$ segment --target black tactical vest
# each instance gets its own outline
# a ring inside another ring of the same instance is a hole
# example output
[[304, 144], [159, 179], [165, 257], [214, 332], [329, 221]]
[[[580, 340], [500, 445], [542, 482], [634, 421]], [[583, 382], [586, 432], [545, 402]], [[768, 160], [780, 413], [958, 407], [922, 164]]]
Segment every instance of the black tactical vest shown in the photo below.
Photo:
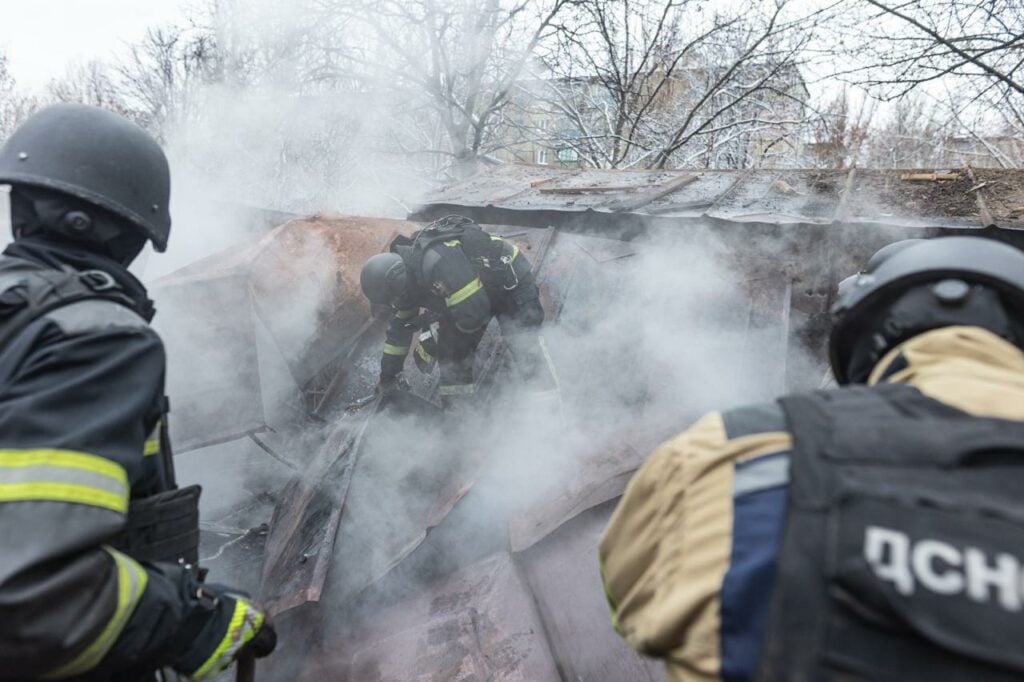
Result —
[[[197, 565], [199, 536], [198, 521], [199, 486], [177, 487], [174, 475], [173, 458], [167, 431], [167, 403], [166, 398], [155, 436], [159, 441], [159, 449], [154, 455], [160, 481], [159, 491], [149, 496], [130, 500], [126, 527], [110, 544], [138, 560], [159, 561]], [[100, 270], [80, 271], [67, 267], [62, 270], [48, 269], [21, 259], [0, 257], [0, 354], [13, 339], [33, 322], [62, 307], [86, 300], [107, 300], [135, 311], [133, 302], [109, 274]], [[146, 323], [140, 315], [140, 324]]]
[[787, 519], [779, 557], [777, 581], [760, 663], [760, 679], [815, 682], [832, 680], [953, 681], [1020, 680], [1024, 670], [1024, 423], [975, 417], [926, 397], [911, 386], [886, 384], [781, 399], [793, 439]]

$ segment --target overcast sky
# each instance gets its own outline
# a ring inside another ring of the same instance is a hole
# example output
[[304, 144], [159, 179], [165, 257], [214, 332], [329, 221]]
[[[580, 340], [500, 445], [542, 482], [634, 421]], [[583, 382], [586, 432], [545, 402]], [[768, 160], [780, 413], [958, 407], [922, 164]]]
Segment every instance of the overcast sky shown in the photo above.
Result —
[[183, 18], [184, 8], [192, 4], [184, 0], [0, 0], [0, 47], [10, 59], [11, 71], [20, 85], [34, 89], [44, 86], [49, 80], [63, 75], [69, 63], [89, 61], [95, 59], [106, 60], [124, 51], [125, 44], [136, 40], [151, 26], [176, 22]]

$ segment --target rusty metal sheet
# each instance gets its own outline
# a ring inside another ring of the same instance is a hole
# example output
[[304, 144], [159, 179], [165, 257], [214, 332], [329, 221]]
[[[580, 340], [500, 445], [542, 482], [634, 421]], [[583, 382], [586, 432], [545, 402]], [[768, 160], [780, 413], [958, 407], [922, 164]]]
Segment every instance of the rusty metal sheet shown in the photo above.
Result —
[[[170, 424], [178, 447], [182, 451], [243, 436], [264, 429], [266, 418], [261, 383], [261, 356], [270, 353], [283, 359], [298, 387], [303, 388], [315, 377], [336, 371], [332, 364], [364, 325], [370, 313], [358, 285], [360, 266], [370, 256], [383, 250], [396, 234], [411, 232], [416, 226], [404, 221], [336, 216], [289, 221], [256, 241], [201, 260], [155, 281], [151, 288], [159, 310], [155, 325], [165, 339], [168, 355], [168, 388], [174, 409]], [[260, 343], [257, 326], [269, 332], [270, 343]]]
[[283, 224], [262, 240], [260, 249], [249, 265], [250, 279], [256, 314], [270, 332], [298, 384], [303, 387], [342, 351], [370, 316], [369, 307], [359, 287], [359, 275], [362, 264], [370, 257], [385, 250], [395, 235], [410, 233], [417, 226], [404, 221], [333, 216], [302, 219]]
[[336, 631], [326, 634], [323, 659], [304, 679], [349, 679], [367, 682], [405, 682], [409, 680], [474, 680], [556, 682], [561, 680], [530, 595], [508, 554], [503, 553], [464, 568], [445, 578], [427, 585], [413, 598], [354, 617]]
[[613, 507], [610, 503], [589, 510], [563, 525], [551, 535], [525, 552], [514, 555], [520, 565], [544, 625], [552, 652], [557, 660], [564, 680], [614, 680], [624, 682], [654, 682], [664, 679], [663, 665], [659, 661], [642, 657], [629, 648], [612, 627], [598, 569], [597, 546]]
[[364, 416], [341, 423], [326, 441], [307, 470], [287, 483], [283, 489], [271, 519], [263, 566], [260, 595], [269, 612], [274, 615], [320, 599], [331, 559], [349, 485], [360, 454], [366, 429], [377, 407], [376, 402]]

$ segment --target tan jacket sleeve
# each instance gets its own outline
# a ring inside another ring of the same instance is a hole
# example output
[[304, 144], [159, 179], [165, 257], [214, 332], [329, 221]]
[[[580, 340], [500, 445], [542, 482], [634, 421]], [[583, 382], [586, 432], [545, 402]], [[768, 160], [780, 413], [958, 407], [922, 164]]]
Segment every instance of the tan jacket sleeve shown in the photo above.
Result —
[[671, 678], [681, 680], [718, 680], [720, 671], [720, 590], [731, 553], [733, 465], [737, 462], [791, 447], [791, 437], [785, 432], [758, 433], [728, 440], [721, 414], [711, 412], [684, 433], [660, 446], [637, 472], [614, 513], [599, 547], [602, 574], [616, 629], [640, 653], [667, 658]]

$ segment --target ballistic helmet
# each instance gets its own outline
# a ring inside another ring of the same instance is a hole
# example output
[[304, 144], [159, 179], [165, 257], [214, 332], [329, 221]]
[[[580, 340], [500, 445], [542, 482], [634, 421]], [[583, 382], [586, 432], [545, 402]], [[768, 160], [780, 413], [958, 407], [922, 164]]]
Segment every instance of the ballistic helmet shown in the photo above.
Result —
[[390, 305], [406, 291], [407, 283], [407, 273], [406, 266], [401, 256], [395, 253], [389, 252], [376, 255], [367, 260], [362, 269], [360, 280], [362, 291], [372, 304], [379, 305]]
[[914, 336], [939, 327], [966, 325], [982, 327], [1020, 346], [1024, 343], [1024, 253], [1014, 247], [991, 239], [975, 237], [943, 237], [926, 240], [908, 240], [887, 245], [870, 259], [864, 271], [844, 281], [832, 310], [833, 324], [830, 340], [830, 359], [837, 381], [841, 384], [864, 382], [877, 362], [893, 347]]
[[[168, 162], [159, 144], [143, 129], [119, 115], [93, 106], [66, 103], [49, 106], [35, 113], [17, 128], [0, 149], [0, 184], [10, 184], [15, 191], [23, 187], [28, 195], [46, 197], [65, 196], [87, 206], [97, 207], [110, 214], [151, 241], [158, 252], [166, 249], [171, 223], [169, 211], [170, 181]], [[80, 215], [66, 222], [72, 236], [87, 231]]]

